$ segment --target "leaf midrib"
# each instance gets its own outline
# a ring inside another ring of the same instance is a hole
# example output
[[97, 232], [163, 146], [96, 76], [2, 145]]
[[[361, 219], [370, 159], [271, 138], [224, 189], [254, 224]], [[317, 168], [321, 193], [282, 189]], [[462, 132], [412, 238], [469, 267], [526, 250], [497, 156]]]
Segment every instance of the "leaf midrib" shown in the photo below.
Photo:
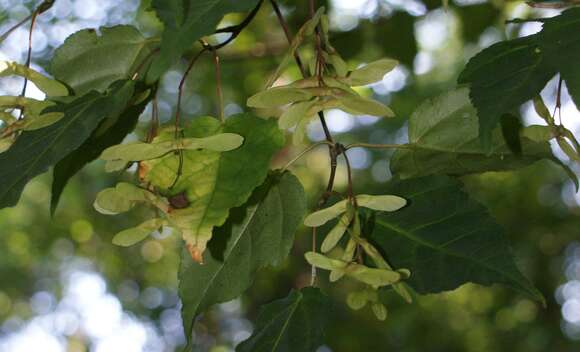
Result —
[[429, 248], [437, 252], [438, 251], [449, 256], [459, 258], [477, 264], [489, 270], [497, 273], [501, 276], [506, 277], [518, 283], [518, 286], [525, 290], [526, 292], [530, 292], [525, 286], [521, 284], [520, 280], [512, 276], [511, 274], [502, 272], [486, 263], [477, 260], [473, 257], [467, 256], [462, 255], [449, 250], [438, 246], [428, 242], [405, 230], [395, 225], [390, 224], [383, 221], [377, 218], [376, 223], [386, 228], [391, 230], [396, 233], [419, 245]]

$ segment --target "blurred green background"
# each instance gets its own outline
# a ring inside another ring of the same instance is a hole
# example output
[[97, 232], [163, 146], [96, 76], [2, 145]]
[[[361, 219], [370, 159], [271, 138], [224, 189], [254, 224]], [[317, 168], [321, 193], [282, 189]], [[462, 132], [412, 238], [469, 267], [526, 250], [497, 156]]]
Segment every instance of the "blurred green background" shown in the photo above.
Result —
[[[130, 179], [131, 173], [113, 175], [104, 173], [102, 162], [94, 162], [70, 183], [54, 219], [49, 217], [50, 175], [44, 175], [30, 183], [17, 207], [0, 211], [0, 352], [171, 351], [182, 349], [184, 341], [176, 291], [180, 241], [170, 233], [156, 233], [148, 240], [127, 250], [111, 245], [111, 237], [118, 231], [140, 221], [138, 212], [116, 217], [104, 217], [91, 208], [96, 193], [121, 178]], [[320, 284], [336, 303], [326, 344], [319, 352], [396, 351], [577, 351], [580, 347], [580, 200], [571, 184], [553, 164], [542, 162], [515, 173], [491, 173], [463, 178], [467, 190], [488, 207], [498, 222], [505, 227], [520, 267], [545, 296], [548, 304], [545, 308], [501, 286], [483, 287], [469, 284], [449, 293], [419, 297], [409, 306], [395, 296], [385, 295], [390, 315], [385, 323], [376, 321], [370, 311], [351, 312], [344, 303], [346, 284], [329, 286], [324, 276]], [[455, 0], [446, 11], [439, 0], [331, 0], [318, 2], [328, 8], [332, 24], [332, 42], [352, 67], [386, 56], [398, 59], [402, 64], [378, 83], [363, 89], [364, 93], [389, 104], [399, 117], [387, 121], [369, 117], [353, 117], [336, 110], [327, 114], [330, 129], [340, 142], [401, 143], [406, 141], [406, 119], [423, 100], [454, 87], [456, 78], [470, 56], [499, 40], [533, 33], [541, 29], [537, 23], [505, 24], [506, 19], [517, 17], [528, 18], [558, 14], [556, 10], [533, 10], [520, 1]], [[195, 337], [197, 351], [232, 351], [234, 345], [249, 336], [258, 306], [286, 295], [291, 288], [304, 286], [310, 276], [301, 254], [308, 248], [310, 237], [303, 227], [297, 237], [292, 257], [281, 267], [262, 271], [253, 286], [243, 298], [216, 307], [199, 319]], [[226, 115], [248, 110], [244, 103], [248, 97], [261, 89], [288, 46], [267, 1], [253, 23], [229, 46], [221, 50]], [[33, 36], [33, 67], [44, 72], [54, 49], [69, 35], [82, 28], [126, 23], [135, 25], [148, 35], [158, 35], [162, 28], [143, 0], [57, 0], [53, 8], [39, 18]], [[216, 113], [214, 72], [209, 55], [203, 57], [187, 80], [183, 109], [186, 118]], [[360, 193], [379, 193], [390, 177], [388, 152], [359, 148], [348, 151], [355, 171], [355, 190]], [[325, 186], [328, 170], [328, 155], [322, 147], [293, 166], [313, 205]], [[165, 75], [158, 94], [162, 121], [169, 121], [173, 116], [178, 84], [186, 64], [185, 60]], [[37, 1], [0, 0], [0, 33], [28, 15]], [[24, 62], [28, 29], [21, 26], [0, 47], [0, 59]], [[294, 33], [307, 16], [307, 1], [280, 1]], [[578, 112], [564, 93], [563, 122], [574, 131], [578, 131]], [[3, 77], [0, 87], [1, 94], [18, 94], [22, 81]], [[283, 165], [302, 149], [288, 146], [274, 159], [274, 168]], [[150, 106], [143, 115], [138, 129], [129, 139], [143, 138], [151, 112]], [[553, 80], [543, 92], [545, 100], [553, 105], [556, 88]], [[308, 129], [310, 139], [315, 142], [324, 136], [315, 122]], [[339, 190], [346, 188], [345, 167], [341, 163], [336, 183]], [[528, 104], [521, 108], [527, 123], [538, 121]], [[234, 24], [244, 18], [243, 14], [225, 17], [223, 25]], [[292, 67], [284, 78], [290, 80], [297, 78], [298, 71]], [[32, 97], [39, 92], [32, 87], [28, 92]], [[555, 149], [564, 162], [568, 160]]]

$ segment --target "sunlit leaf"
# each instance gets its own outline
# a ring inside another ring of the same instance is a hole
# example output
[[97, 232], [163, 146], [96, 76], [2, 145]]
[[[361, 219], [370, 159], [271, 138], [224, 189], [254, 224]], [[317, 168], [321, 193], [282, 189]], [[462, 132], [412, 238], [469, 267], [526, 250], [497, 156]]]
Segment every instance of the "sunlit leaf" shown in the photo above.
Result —
[[151, 68], [147, 76], [147, 81], [151, 83], [158, 80], [173, 64], [202, 37], [212, 34], [224, 15], [229, 13], [250, 11], [258, 4], [259, 0], [209, 0], [205, 1], [189, 0], [180, 1], [152, 0], [151, 5], [164, 25], [164, 30], [162, 36], [160, 53], [155, 57]]
[[[270, 161], [274, 153], [284, 145], [284, 137], [273, 120], [264, 120], [249, 114], [240, 114], [228, 118], [223, 126], [215, 118], [203, 117], [194, 119], [191, 126], [183, 130], [184, 138], [204, 138], [223, 133], [235, 134], [244, 137], [244, 144], [235, 150], [224, 152], [220, 152], [204, 149], [183, 151], [183, 163], [179, 163], [181, 156], [171, 153], [162, 158], [145, 161], [143, 166], [150, 170], [144, 178], [169, 197], [183, 193], [192, 205], [184, 209], [177, 209], [171, 212], [177, 227], [199, 261], [212, 234], [212, 229], [223, 224], [226, 220], [230, 209], [244, 204], [254, 189], [262, 183], [266, 177]], [[173, 132], [160, 136], [155, 142], [173, 138]], [[176, 176], [181, 164], [183, 174], [176, 180]]]
[[[93, 29], [85, 29], [77, 32], [68, 37], [62, 45], [56, 49], [50, 65], [50, 73], [57, 79], [69, 85], [74, 91], [76, 95], [82, 95], [94, 89], [102, 92], [115, 81], [123, 79], [131, 79], [137, 69], [157, 45], [154, 40], [145, 38], [135, 27], [124, 25], [110, 27], [102, 27], [97, 31]], [[146, 69], [147, 65], [141, 68]]]
[[460, 175], [490, 171], [512, 170], [528, 166], [539, 160], [548, 159], [555, 161], [548, 143], [535, 142], [526, 138], [522, 138], [522, 153], [519, 157], [510, 151], [499, 129], [494, 130], [489, 152], [483, 148], [478, 138], [477, 112], [468, 99], [468, 89], [462, 88], [431, 99], [422, 104], [412, 115], [409, 120], [409, 144], [403, 149], [395, 151], [391, 163], [391, 170], [403, 178], [407, 178], [438, 174]]

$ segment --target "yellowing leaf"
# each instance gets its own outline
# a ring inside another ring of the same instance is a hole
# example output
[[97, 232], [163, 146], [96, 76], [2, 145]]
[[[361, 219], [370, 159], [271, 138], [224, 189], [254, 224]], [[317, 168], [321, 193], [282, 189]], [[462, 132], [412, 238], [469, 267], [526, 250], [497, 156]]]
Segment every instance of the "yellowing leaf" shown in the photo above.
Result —
[[4, 77], [14, 75], [24, 77], [33, 83], [42, 91], [47, 95], [55, 97], [58, 96], [68, 96], [68, 90], [66, 86], [56, 80], [49, 78], [34, 70], [23, 65], [12, 62], [0, 61], [0, 77]]
[[151, 219], [141, 224], [136, 227], [125, 230], [120, 232], [113, 237], [112, 243], [118, 246], [127, 247], [131, 246], [143, 240], [149, 236], [153, 232], [159, 229], [165, 222], [164, 220], [159, 218], [154, 218], [156, 219]]
[[382, 80], [385, 75], [392, 70], [398, 65], [398, 61], [390, 59], [382, 59], [377, 61], [370, 63], [351, 72], [348, 78], [351, 86], [361, 86], [366, 85]]
[[[198, 262], [202, 260], [202, 255], [212, 235], [214, 227], [222, 225], [227, 219], [231, 208], [237, 207], [245, 203], [254, 189], [266, 179], [272, 155], [284, 145], [284, 137], [273, 120], [265, 120], [249, 114], [241, 114], [228, 118], [223, 124], [211, 117], [199, 117], [194, 119], [191, 125], [183, 130], [184, 138], [199, 139], [211, 137], [219, 133], [228, 133], [228, 139], [234, 135], [244, 136], [244, 142], [241, 147], [234, 150], [223, 152], [205, 149], [184, 150], [181, 157], [172, 153], [161, 158], [141, 162], [148, 171], [144, 179], [169, 198], [181, 194], [188, 200], [189, 206], [171, 210], [171, 225], [181, 233], [192, 256]], [[161, 141], [169, 136], [162, 134], [157, 139]], [[180, 177], [176, 177], [178, 170], [184, 171]]]
[[362, 195], [357, 195], [356, 198], [358, 206], [369, 208], [374, 210], [383, 211], [387, 211], [391, 212], [399, 210], [407, 204], [407, 201], [403, 198], [397, 196], [391, 195], [381, 195], [377, 196], [364, 194]]
[[324, 225], [327, 222], [337, 217], [346, 211], [347, 207], [347, 200], [344, 200], [337, 203], [332, 206], [315, 212], [308, 215], [304, 221], [304, 225], [311, 227], [316, 227]]

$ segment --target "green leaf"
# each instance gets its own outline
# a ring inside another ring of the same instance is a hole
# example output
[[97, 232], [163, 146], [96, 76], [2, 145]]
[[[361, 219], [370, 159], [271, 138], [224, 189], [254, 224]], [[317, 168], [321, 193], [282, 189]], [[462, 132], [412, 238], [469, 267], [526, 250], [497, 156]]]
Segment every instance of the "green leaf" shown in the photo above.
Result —
[[[145, 168], [150, 170], [146, 177], [146, 181], [150, 182], [168, 197], [184, 193], [192, 206], [185, 209], [173, 210], [172, 215], [179, 219], [178, 227], [187, 243], [200, 259], [207, 242], [211, 237], [213, 227], [222, 225], [228, 217], [229, 209], [239, 206], [245, 203], [254, 189], [262, 183], [267, 175], [269, 164], [273, 154], [284, 145], [284, 136], [273, 120], [264, 120], [249, 114], [240, 114], [227, 119], [223, 126], [216, 119], [209, 117], [194, 118], [191, 127], [184, 129], [184, 138], [203, 138], [222, 133], [233, 133], [244, 137], [244, 143], [240, 148], [227, 152], [219, 152], [208, 150], [183, 150], [182, 174], [173, 187], [180, 163], [180, 157], [174, 154], [144, 162]], [[174, 138], [171, 132], [169, 138]]]
[[[62, 193], [68, 181], [86, 165], [99, 157], [103, 150], [111, 146], [121, 143], [128, 134], [136, 127], [139, 117], [152, 97], [152, 93], [148, 95], [147, 99], [141, 101], [137, 103], [135, 99], [148, 89], [137, 84], [135, 92], [129, 106], [122, 111], [114, 111], [109, 114], [106, 119], [101, 122], [98, 128], [94, 130], [90, 137], [77, 149], [69, 154], [55, 165], [53, 173], [53, 177], [51, 203], [51, 213], [54, 215]], [[122, 93], [117, 97], [123, 98]], [[122, 167], [127, 165], [124, 162]]]
[[0, 155], [0, 208], [12, 206], [16, 204], [24, 187], [30, 179], [44, 172], [51, 166], [58, 162], [81, 145], [104, 118], [109, 116], [111, 112], [125, 107], [132, 94], [133, 82], [128, 82], [117, 84], [104, 94], [93, 92], [89, 93], [66, 104], [57, 105], [52, 112], [64, 112], [64, 117], [57, 122], [47, 127], [33, 131], [26, 131], [21, 134], [11, 148]]
[[489, 152], [482, 147], [478, 140], [477, 122], [476, 111], [469, 101], [467, 88], [461, 88], [426, 101], [411, 116], [409, 122], [409, 144], [405, 149], [397, 150], [393, 156], [391, 163], [391, 170], [402, 178], [407, 178], [438, 174], [460, 175], [490, 171], [511, 170], [527, 166], [534, 162], [545, 158], [554, 160], [549, 144], [534, 142], [522, 137], [522, 156], [516, 156], [509, 150], [499, 128], [494, 131]]
[[124, 25], [110, 27], [103, 27], [99, 28], [100, 36], [95, 29], [87, 29], [76, 32], [66, 39], [63, 45], [56, 50], [50, 65], [50, 72], [57, 79], [69, 85], [74, 91], [76, 95], [82, 95], [91, 90], [103, 91], [115, 81], [122, 79], [131, 79], [136, 70], [152, 51], [155, 45], [155, 41], [145, 38], [135, 27]]
[[214, 304], [228, 301], [239, 296], [252, 284], [256, 272], [259, 268], [280, 263], [286, 258], [293, 244], [295, 233], [303, 218], [306, 208], [305, 193], [298, 179], [287, 171], [283, 174], [273, 174], [268, 177], [264, 184], [254, 191], [248, 202], [241, 207], [233, 209], [226, 223], [221, 227], [214, 229], [215, 238], [209, 243], [209, 249], [204, 256], [204, 264], [194, 263], [186, 250], [183, 251], [180, 273], [179, 291], [183, 304], [182, 313], [186, 335], [190, 340], [195, 316]]
[[112, 241], [113, 244], [118, 246], [127, 247], [131, 246], [142, 241], [146, 238], [153, 232], [157, 230], [165, 224], [165, 220], [157, 218], [146, 221], [136, 227], [132, 228], [122, 231], [115, 235]]
[[459, 83], [467, 83], [471, 86], [470, 96], [474, 105], [478, 109], [480, 139], [486, 151], [491, 150], [493, 143], [493, 131], [503, 114], [518, 108], [522, 104], [539, 94], [548, 81], [555, 75], [556, 71], [545, 64], [545, 54], [539, 47], [536, 35], [500, 42], [484, 50], [471, 59], [458, 79]]
[[572, 8], [565, 11], [560, 15], [544, 20], [543, 30], [538, 35], [541, 50], [546, 53], [548, 64], [551, 68], [560, 72], [561, 78], [565, 81], [569, 94], [579, 110], [580, 108], [580, 69], [577, 65], [571, 64], [580, 61], [580, 40], [576, 34], [580, 32], [580, 8]]
[[460, 183], [443, 175], [403, 181], [393, 181], [384, 190], [408, 198], [411, 205], [397, 212], [377, 214], [375, 228], [370, 239], [383, 252], [395, 268], [407, 268], [413, 273], [407, 282], [420, 294], [435, 293], [454, 289], [468, 282], [486, 285], [497, 283], [506, 285], [540, 301], [544, 301], [543, 297], [521, 273], [517, 267], [503, 231], [494, 221], [483, 206], [472, 200], [462, 191]]
[[501, 116], [500, 123], [501, 127], [502, 135], [510, 151], [516, 155], [521, 156], [522, 152], [522, 147], [520, 135], [523, 127], [519, 117], [513, 114], [507, 113]]
[[224, 15], [235, 12], [243, 12], [251, 10], [258, 4], [259, 0], [208, 0], [204, 1], [188, 0], [179, 1], [173, 0], [153, 0], [152, 5], [165, 27], [162, 35], [161, 48], [160, 52], [154, 60], [151, 68], [147, 76], [147, 81], [151, 83], [158, 80], [173, 64], [202, 37], [212, 34]]
[[292, 291], [288, 297], [268, 304], [261, 309], [256, 322], [254, 332], [250, 338], [244, 341], [236, 348], [236, 352], [291, 352], [295, 351], [306, 352], [315, 352], [324, 342], [326, 326], [330, 309], [329, 299], [322, 294], [318, 288], [304, 288], [299, 291]]
[[390, 59], [382, 59], [363, 66], [351, 72], [348, 76], [348, 81], [351, 86], [361, 86], [366, 85], [382, 80], [385, 75], [391, 71], [398, 65], [398, 61]]
[[0, 77], [4, 77], [14, 75], [24, 77], [33, 83], [48, 96], [68, 96], [68, 88], [56, 80], [49, 78], [30, 68], [29, 67], [12, 62], [0, 61]]

